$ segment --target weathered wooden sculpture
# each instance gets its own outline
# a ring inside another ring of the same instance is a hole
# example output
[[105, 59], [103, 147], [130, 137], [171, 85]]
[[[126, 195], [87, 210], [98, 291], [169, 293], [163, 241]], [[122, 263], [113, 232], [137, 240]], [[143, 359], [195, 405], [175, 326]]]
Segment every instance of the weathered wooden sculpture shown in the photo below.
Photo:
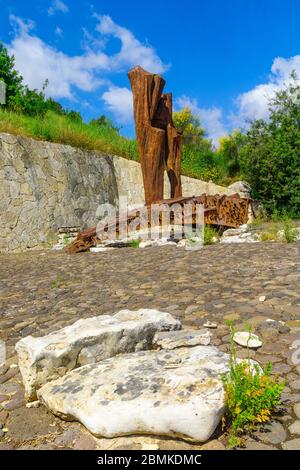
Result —
[[128, 75], [133, 93], [135, 122], [137, 143], [143, 177], [146, 205], [163, 200], [164, 196], [164, 171], [166, 167], [171, 187], [171, 198], [181, 197], [182, 193], [180, 173], [180, 169], [182, 154], [182, 134], [175, 129], [172, 117], [172, 94], [163, 94], [163, 90], [166, 82], [161, 76], [149, 73], [138, 66], [131, 70]]

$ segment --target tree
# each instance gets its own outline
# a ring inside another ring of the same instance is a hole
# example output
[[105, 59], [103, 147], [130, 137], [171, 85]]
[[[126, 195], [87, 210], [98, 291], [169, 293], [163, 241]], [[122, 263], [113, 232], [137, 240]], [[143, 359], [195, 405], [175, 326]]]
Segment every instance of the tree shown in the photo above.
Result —
[[174, 124], [177, 129], [182, 132], [183, 136], [183, 141], [185, 145], [190, 146], [196, 146], [203, 143], [204, 138], [206, 133], [205, 129], [201, 127], [199, 117], [193, 114], [190, 108], [186, 107], [181, 110], [173, 113], [173, 118]]
[[7, 50], [0, 41], [0, 79], [5, 83], [6, 87], [6, 103], [5, 107], [8, 107], [12, 101], [14, 97], [22, 93], [23, 87], [22, 83], [24, 78], [15, 70], [15, 61], [14, 56], [10, 56]]
[[252, 122], [251, 126], [245, 137], [245, 143], [241, 149], [239, 157], [242, 171], [253, 188], [253, 196], [261, 200], [270, 212], [276, 209], [280, 211], [287, 211], [296, 216], [300, 216], [300, 85], [296, 75], [292, 74], [291, 79], [284, 89], [280, 90], [270, 102], [270, 116], [268, 121], [259, 120]]
[[199, 117], [193, 114], [190, 108], [187, 107], [177, 112], [173, 113], [173, 120], [176, 128], [183, 133], [183, 140], [184, 146], [183, 151], [182, 168], [190, 174], [200, 175], [204, 179], [217, 179], [219, 175], [217, 170], [214, 166], [214, 153], [211, 140], [206, 138], [206, 131], [201, 125]]
[[245, 139], [244, 135], [242, 134], [240, 130], [234, 130], [231, 134], [224, 136], [219, 139], [219, 147], [217, 153], [220, 158], [223, 159], [225, 165], [229, 176], [232, 177], [238, 174], [240, 170], [239, 154], [242, 147], [244, 143]]

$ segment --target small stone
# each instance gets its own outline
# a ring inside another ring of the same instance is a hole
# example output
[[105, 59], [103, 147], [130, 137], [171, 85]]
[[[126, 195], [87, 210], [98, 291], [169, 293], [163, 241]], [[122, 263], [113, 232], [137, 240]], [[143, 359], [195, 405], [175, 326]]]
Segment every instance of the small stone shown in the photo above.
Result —
[[15, 376], [17, 374], [17, 370], [15, 369], [9, 369], [4, 375], [0, 376], [0, 384], [2, 384], [6, 382], [11, 378]]
[[255, 353], [255, 360], [264, 365], [270, 363], [274, 364], [282, 361], [282, 358], [279, 357], [274, 355], [263, 355]]
[[9, 437], [13, 439], [13, 441], [27, 441], [35, 439], [36, 437], [40, 437], [48, 435], [57, 429], [48, 427], [53, 420], [53, 415], [48, 412], [43, 406], [38, 409], [29, 409], [24, 406], [10, 413], [5, 426], [9, 429]]
[[24, 404], [24, 396], [23, 398], [19, 397], [16, 397], [11, 400], [3, 405], [3, 409], [4, 408], [7, 410], [15, 410], [23, 406]]
[[282, 445], [283, 450], [298, 450], [299, 452], [300, 446], [300, 438], [295, 438], [297, 439], [294, 439], [284, 442]]
[[201, 450], [209, 450], [218, 451], [226, 450], [226, 448], [220, 441], [216, 440], [212, 440], [205, 444], [201, 447]]
[[276, 363], [278, 364], [274, 364], [272, 368], [272, 373], [275, 374], [279, 374], [283, 375], [287, 374], [291, 371], [291, 367], [286, 364], [282, 363]]
[[38, 408], [40, 406], [40, 402], [39, 401], [36, 401], [32, 402], [26, 403], [26, 407], [29, 408]]
[[259, 298], [259, 302], [265, 302], [266, 298], [266, 296], [262, 295], [264, 296], [260, 296]]
[[69, 429], [65, 431], [54, 440], [56, 441], [54, 441], [56, 445], [65, 447], [69, 447], [73, 446], [74, 443], [77, 438], [80, 438], [81, 434], [79, 430], [73, 429]]
[[248, 450], [277, 450], [276, 447], [259, 442], [255, 441], [247, 441], [245, 444], [245, 448]]
[[95, 450], [96, 448], [96, 443], [95, 439], [91, 436], [87, 435], [81, 435], [79, 438], [75, 439], [74, 445], [73, 448], [75, 450]]
[[300, 420], [298, 420], [296, 421], [289, 426], [289, 430], [291, 434], [299, 434], [300, 436]]
[[8, 368], [6, 365], [1, 365], [0, 368], [0, 377], [2, 376], [7, 372]]
[[110, 251], [115, 249], [112, 247], [104, 247], [96, 246], [98, 247], [94, 247], [90, 248], [90, 252], [93, 253], [98, 253]]
[[276, 341], [277, 336], [278, 338], [279, 333], [280, 332], [275, 329], [271, 328], [269, 329], [263, 330], [260, 332], [261, 338], [262, 336], [263, 341], [267, 342]]
[[251, 317], [251, 318], [247, 320], [247, 324], [248, 324], [254, 329], [258, 327], [262, 324], [265, 323], [266, 319], [265, 316], [259, 315], [255, 315], [257, 316]]
[[294, 412], [299, 419], [300, 419], [300, 403], [296, 403], [294, 406]]
[[300, 402], [300, 394], [294, 394], [286, 393], [282, 393], [281, 398], [282, 402], [286, 402], [285, 401], [289, 403], [296, 403]]
[[0, 388], [0, 389], [2, 393], [10, 395], [20, 391], [21, 389], [20, 385], [16, 383], [12, 382], [6, 382], [6, 383], [1, 385]]
[[238, 313], [230, 313], [232, 314], [228, 314], [223, 317], [225, 321], [235, 321], [239, 319], [240, 318], [240, 314]]
[[8, 416], [8, 412], [4, 410], [1, 410], [0, 413], [0, 427], [4, 427], [2, 426], [4, 425], [6, 421]]
[[296, 380], [292, 382], [289, 384], [292, 389], [295, 390], [300, 390], [300, 379], [298, 380]]
[[279, 326], [278, 330], [280, 334], [286, 334], [290, 332], [292, 330], [286, 325], [283, 325]]
[[265, 443], [275, 444], [273, 445], [279, 444], [285, 441], [287, 434], [283, 426], [278, 422], [274, 422], [267, 424], [263, 427], [263, 430], [256, 433], [256, 435], [259, 439]]
[[218, 327], [217, 323], [212, 323], [214, 322], [207, 321], [203, 326], [206, 328], [216, 329]]
[[234, 335], [234, 341], [241, 346], [256, 349], [262, 346], [262, 342], [260, 340], [258, 336], [248, 332], [236, 332]]

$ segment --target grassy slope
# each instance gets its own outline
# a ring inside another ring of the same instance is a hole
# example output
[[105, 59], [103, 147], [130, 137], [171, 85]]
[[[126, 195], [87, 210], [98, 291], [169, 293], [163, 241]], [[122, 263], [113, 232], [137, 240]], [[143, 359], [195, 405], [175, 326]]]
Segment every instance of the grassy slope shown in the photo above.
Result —
[[[103, 127], [92, 126], [88, 124], [74, 122], [65, 117], [49, 112], [42, 118], [31, 117], [2, 110], [0, 109], [0, 132], [5, 132], [30, 137], [41, 140], [70, 145], [84, 149], [95, 150], [110, 154], [117, 155], [133, 160], [138, 161], [138, 155], [136, 141], [122, 136], [110, 129]], [[184, 152], [182, 164], [182, 174], [188, 176], [205, 180], [212, 180], [217, 183], [228, 183], [221, 161], [214, 161], [214, 168], [207, 168], [195, 155], [192, 159]]]

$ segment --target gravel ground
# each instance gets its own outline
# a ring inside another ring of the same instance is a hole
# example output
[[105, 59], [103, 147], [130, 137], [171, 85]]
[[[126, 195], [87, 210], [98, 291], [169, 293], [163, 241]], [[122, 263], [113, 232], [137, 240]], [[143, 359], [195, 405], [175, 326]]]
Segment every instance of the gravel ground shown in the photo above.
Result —
[[[169, 312], [182, 321], [184, 327], [199, 328], [208, 320], [218, 324], [218, 328], [213, 331], [213, 344], [227, 352], [229, 344], [228, 329], [224, 321], [234, 318], [237, 329], [244, 329], [245, 323], [250, 324], [262, 340], [264, 346], [252, 355], [262, 364], [273, 361], [274, 371], [287, 380], [288, 384], [282, 396], [283, 408], [276, 413], [272, 422], [254, 434], [245, 438], [245, 449], [300, 449], [300, 352], [292, 357], [294, 341], [300, 340], [300, 244], [257, 243], [242, 245], [218, 245], [206, 247], [202, 250], [190, 252], [174, 247], [138, 249], [127, 248], [96, 254], [69, 255], [50, 251], [0, 255], [0, 339], [6, 342], [7, 362], [0, 370], [0, 449], [150, 449], [224, 449], [226, 437], [219, 428], [210, 441], [203, 446], [189, 444], [178, 440], [141, 436], [111, 439], [97, 439], [91, 435], [78, 423], [65, 422], [55, 417], [43, 407], [27, 408], [24, 401], [24, 393], [14, 348], [16, 341], [28, 335], [40, 336], [69, 324], [81, 318], [104, 314], [112, 314], [121, 309], [155, 308]], [[278, 323], [266, 325], [266, 319], [284, 322], [284, 326]], [[239, 348], [239, 357], [245, 357], [245, 350]], [[259, 299], [265, 295], [265, 302]]]

